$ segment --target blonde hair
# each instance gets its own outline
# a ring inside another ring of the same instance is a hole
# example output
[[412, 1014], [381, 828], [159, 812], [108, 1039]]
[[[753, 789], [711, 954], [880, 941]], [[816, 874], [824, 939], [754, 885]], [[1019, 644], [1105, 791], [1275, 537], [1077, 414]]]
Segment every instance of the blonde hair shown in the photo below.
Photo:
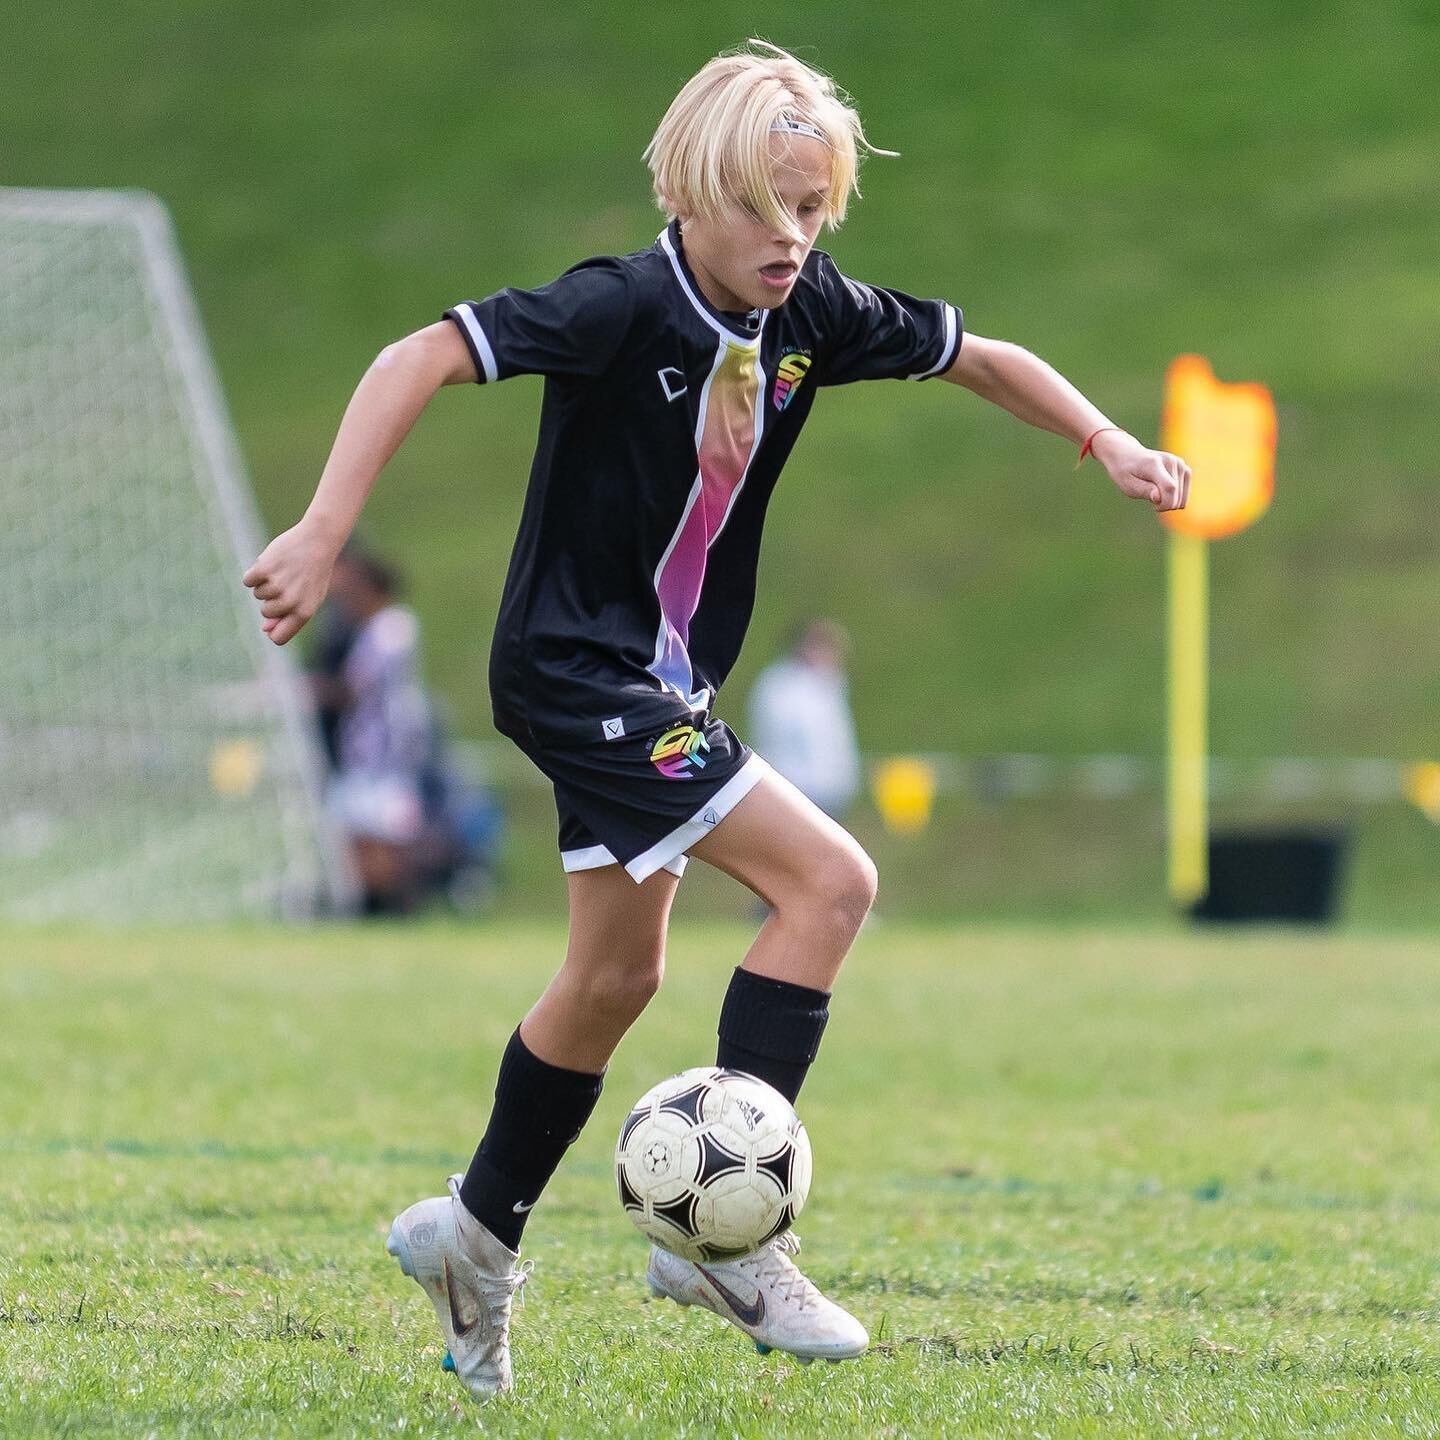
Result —
[[686, 84], [672, 102], [645, 151], [659, 207], [672, 219], [676, 212], [718, 218], [736, 202], [789, 235], [797, 231], [775, 184], [770, 146], [772, 134], [819, 133], [832, 156], [829, 190], [824, 199], [825, 221], [832, 230], [843, 221], [851, 193], [859, 197], [858, 174], [860, 151], [890, 155], [867, 141], [857, 111], [832, 80], [777, 46], [752, 38], [747, 48], [713, 58]]

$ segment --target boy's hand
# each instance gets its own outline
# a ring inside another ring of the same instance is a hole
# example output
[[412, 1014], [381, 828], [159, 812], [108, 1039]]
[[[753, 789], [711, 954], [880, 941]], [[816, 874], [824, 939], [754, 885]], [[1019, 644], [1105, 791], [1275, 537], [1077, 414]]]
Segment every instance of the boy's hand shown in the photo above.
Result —
[[1158, 512], [1184, 508], [1188, 499], [1191, 471], [1183, 459], [1171, 453], [1147, 448], [1127, 432], [1108, 430], [1096, 437], [1091, 451], [1102, 463], [1119, 489], [1129, 497], [1148, 500]]
[[283, 645], [293, 638], [316, 612], [326, 596], [338, 549], [303, 522], [275, 537], [242, 577], [242, 583], [251, 589], [261, 603], [262, 629], [275, 644]]

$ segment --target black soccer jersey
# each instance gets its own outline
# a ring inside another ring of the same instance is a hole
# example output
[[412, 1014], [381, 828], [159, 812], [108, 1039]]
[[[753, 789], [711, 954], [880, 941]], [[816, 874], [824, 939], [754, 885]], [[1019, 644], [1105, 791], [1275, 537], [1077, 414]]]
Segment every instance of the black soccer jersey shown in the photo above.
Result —
[[491, 650], [490, 683], [497, 727], [520, 742], [563, 744], [615, 739], [706, 712], [737, 656], [752, 612], [762, 525], [770, 494], [820, 387], [876, 378], [928, 379], [951, 366], [963, 338], [960, 312], [949, 304], [852, 282], [823, 251], [812, 251], [783, 306], [742, 316], [717, 311], [707, 302], [686, 263], [674, 222], [647, 251], [585, 261], [549, 284], [530, 291], [508, 289], [444, 312], [459, 328], [483, 384], [531, 372], [546, 376], [538, 444]]

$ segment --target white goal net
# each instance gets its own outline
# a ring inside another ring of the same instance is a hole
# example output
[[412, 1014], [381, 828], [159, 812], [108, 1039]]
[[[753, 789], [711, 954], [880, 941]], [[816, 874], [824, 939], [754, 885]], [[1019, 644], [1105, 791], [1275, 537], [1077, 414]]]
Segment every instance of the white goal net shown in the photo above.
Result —
[[349, 873], [319, 808], [319, 755], [294, 666], [264, 638], [239, 574], [256, 552], [260, 529], [166, 213], [155, 198], [138, 193], [0, 190], [0, 915], [32, 921], [74, 917], [113, 921], [291, 915], [342, 907], [349, 895]]

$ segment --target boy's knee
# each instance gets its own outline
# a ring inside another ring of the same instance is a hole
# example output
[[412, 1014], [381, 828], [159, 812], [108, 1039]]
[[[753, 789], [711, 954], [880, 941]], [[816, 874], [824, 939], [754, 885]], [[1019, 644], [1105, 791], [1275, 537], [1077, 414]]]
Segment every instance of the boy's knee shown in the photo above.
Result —
[[811, 871], [812, 904], [816, 904], [842, 927], [858, 931], [874, 902], [878, 885], [878, 872], [869, 855], [856, 843], [846, 847], [838, 847]]
[[659, 950], [621, 960], [606, 966], [594, 976], [589, 987], [591, 1002], [610, 1015], [639, 1016], [660, 988], [664, 972], [664, 950]]

